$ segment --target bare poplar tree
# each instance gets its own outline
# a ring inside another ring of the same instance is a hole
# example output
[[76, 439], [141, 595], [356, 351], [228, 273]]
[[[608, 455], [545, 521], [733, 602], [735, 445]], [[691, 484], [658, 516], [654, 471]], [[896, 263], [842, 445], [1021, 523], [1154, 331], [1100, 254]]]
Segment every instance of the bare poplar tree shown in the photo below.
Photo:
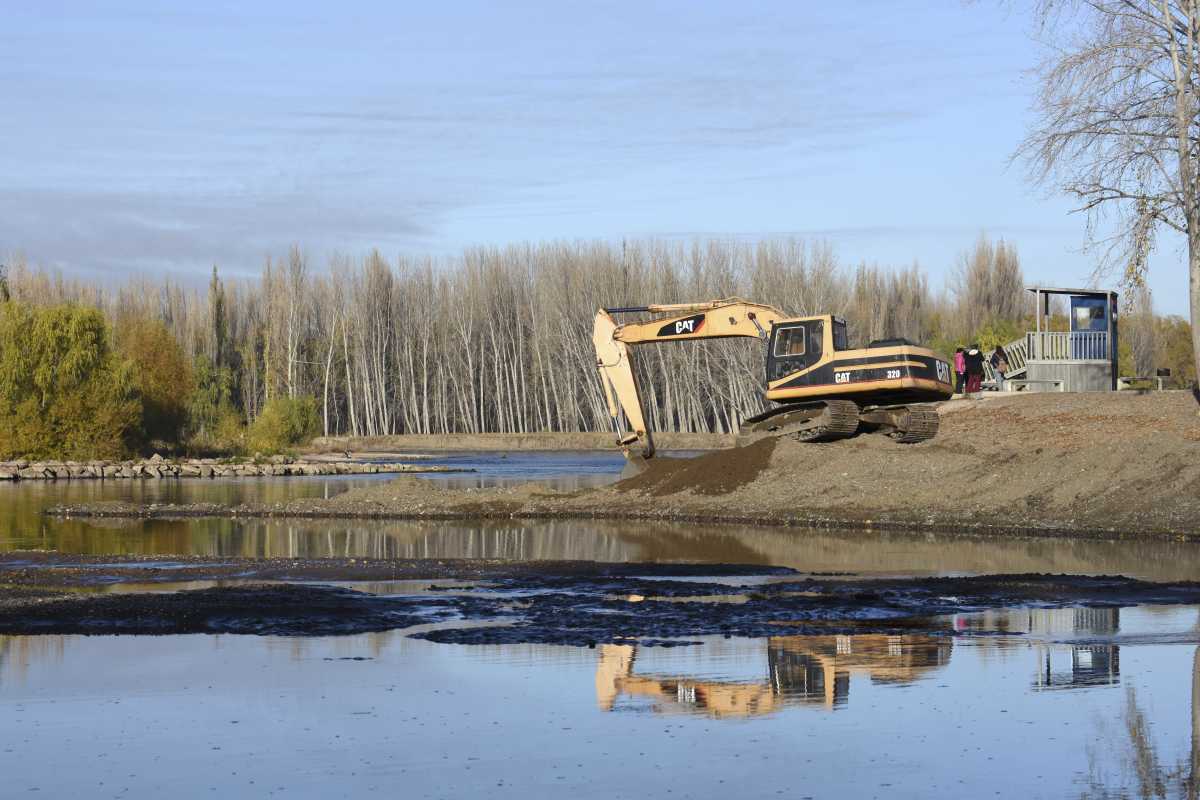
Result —
[[1015, 320], [1020, 318], [1023, 298], [1023, 276], [1016, 247], [1001, 240], [994, 245], [986, 236], [981, 235], [970, 252], [960, 255], [957, 267], [950, 277], [950, 288], [956, 300], [960, 335], [970, 336], [991, 319]]
[[1041, 0], [1038, 12], [1041, 23], [1053, 41], [1052, 53], [1038, 69], [1040, 89], [1036, 104], [1037, 121], [1018, 151], [1031, 164], [1035, 179], [1055, 185], [1079, 202], [1079, 209], [1088, 213], [1091, 230], [1112, 220], [1114, 234], [1094, 239], [1104, 254], [1102, 266], [1123, 266], [1127, 282], [1139, 286], [1159, 226], [1180, 232], [1187, 240], [1194, 359], [1200, 366], [1200, 204], [1200, 127], [1196, 94], [1200, 70], [1200, 0]]

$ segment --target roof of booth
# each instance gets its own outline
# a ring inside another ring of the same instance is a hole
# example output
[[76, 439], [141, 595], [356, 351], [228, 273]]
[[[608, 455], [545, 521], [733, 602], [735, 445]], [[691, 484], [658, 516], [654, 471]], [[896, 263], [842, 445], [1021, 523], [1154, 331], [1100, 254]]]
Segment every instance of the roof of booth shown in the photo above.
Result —
[[1096, 297], [1105, 297], [1116, 296], [1117, 292], [1110, 290], [1086, 289], [1077, 288], [1045, 287], [1033, 286], [1035, 287], [1025, 287], [1026, 292], [1057, 295], [1066, 295]]

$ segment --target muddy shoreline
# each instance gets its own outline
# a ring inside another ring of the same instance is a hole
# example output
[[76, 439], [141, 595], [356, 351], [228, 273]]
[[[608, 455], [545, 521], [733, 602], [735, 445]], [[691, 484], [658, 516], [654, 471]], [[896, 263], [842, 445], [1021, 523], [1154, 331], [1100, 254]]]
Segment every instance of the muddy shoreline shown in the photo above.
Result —
[[651, 574], [671, 577], [708, 576], [777, 576], [797, 574], [793, 568], [734, 564], [620, 563], [563, 560], [543, 561], [516, 561], [497, 559], [464, 559], [264, 558], [188, 556], [84, 555], [42, 551], [11, 551], [0, 555], [0, 588], [17, 586], [51, 588], [85, 587], [124, 583], [169, 583], [211, 580], [329, 581], [457, 580], [476, 581], [527, 576], [563, 578], [581, 575], [596, 577], [620, 577]]
[[227, 505], [212, 503], [176, 504], [135, 504], [116, 501], [91, 504], [58, 505], [45, 510], [45, 515], [66, 519], [144, 519], [181, 520], [211, 518], [406, 521], [499, 520], [576, 520], [637, 521], [707, 525], [734, 525], [805, 529], [828, 529], [974, 535], [979, 536], [1011, 536], [1106, 540], [1152, 539], [1200, 543], [1200, 526], [1187, 530], [1125, 525], [1118, 527], [1081, 526], [1022, 518], [998, 523], [994, 515], [959, 515], [947, 520], [936, 514], [914, 517], [864, 512], [835, 515], [804, 515], [701, 512], [644, 509], [621, 511], [582, 508], [544, 509], [536, 506], [514, 508], [507, 502], [490, 503], [479, 498], [467, 507], [423, 507], [416, 510], [396, 509], [356, 510], [340, 507], [324, 507], [297, 502], [285, 506], [250, 504]]

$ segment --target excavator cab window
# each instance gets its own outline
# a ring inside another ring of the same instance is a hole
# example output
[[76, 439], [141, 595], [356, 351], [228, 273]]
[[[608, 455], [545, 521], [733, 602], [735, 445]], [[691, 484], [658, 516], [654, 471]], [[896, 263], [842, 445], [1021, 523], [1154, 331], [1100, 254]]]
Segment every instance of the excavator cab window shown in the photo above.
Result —
[[805, 328], [800, 326], [778, 330], [774, 347], [774, 354], [776, 358], [785, 358], [805, 355], [806, 349], [806, 341]]
[[808, 334], [808, 347], [807, 347], [810, 363], [815, 363], [821, 356], [823, 348], [823, 331], [824, 325], [823, 321], [813, 321], [804, 324]]
[[806, 368], [819, 360], [823, 349], [823, 321], [815, 320], [776, 328], [774, 334], [767, 367], [768, 380], [775, 380]]
[[832, 326], [833, 340], [833, 347], [834, 351], [843, 351], [849, 349], [848, 342], [846, 322], [840, 318], [834, 317]]

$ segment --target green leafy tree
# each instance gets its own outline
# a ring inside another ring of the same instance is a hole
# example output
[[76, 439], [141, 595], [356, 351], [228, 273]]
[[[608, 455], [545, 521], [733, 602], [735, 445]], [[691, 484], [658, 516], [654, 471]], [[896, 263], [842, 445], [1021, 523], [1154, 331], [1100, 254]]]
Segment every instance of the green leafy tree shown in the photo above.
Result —
[[182, 349], [169, 330], [161, 321], [143, 315], [122, 315], [115, 324], [117, 352], [130, 363], [133, 384], [142, 402], [141, 434], [146, 442], [178, 443], [183, 438], [194, 388], [194, 378], [191, 366]]
[[203, 451], [215, 451], [233, 454], [243, 452], [245, 443], [245, 427], [235, 401], [235, 378], [232, 368], [216, 366], [207, 355], [199, 355], [194, 362], [195, 388], [192, 395], [189, 410], [190, 444]]
[[35, 308], [11, 301], [0, 304], [0, 457], [60, 458], [81, 459], [118, 457], [128, 452], [139, 435], [142, 409], [130, 368], [112, 352], [106, 321], [98, 310], [66, 305]]
[[234, 411], [233, 394], [234, 380], [231, 370], [216, 366], [208, 356], [200, 355], [194, 360], [193, 369], [195, 388], [191, 399], [189, 414], [193, 433], [202, 438], [212, 436], [218, 423], [226, 413]]
[[971, 343], [979, 345], [985, 352], [993, 350], [997, 347], [1006, 345], [1022, 337], [1025, 331], [1013, 320], [993, 317], [975, 332]]
[[316, 398], [304, 396], [295, 398], [277, 397], [267, 402], [259, 416], [255, 419], [248, 432], [248, 445], [252, 451], [264, 453], [279, 452], [308, 442], [320, 432], [320, 420]]

